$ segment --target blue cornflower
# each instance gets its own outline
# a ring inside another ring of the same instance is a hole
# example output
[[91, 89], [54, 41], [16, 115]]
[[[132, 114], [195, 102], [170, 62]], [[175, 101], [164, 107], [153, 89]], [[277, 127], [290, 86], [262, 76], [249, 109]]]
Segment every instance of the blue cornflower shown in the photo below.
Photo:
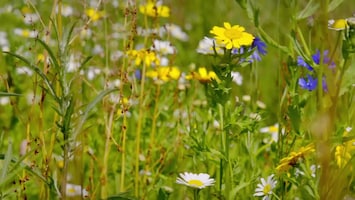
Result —
[[301, 87], [310, 91], [314, 90], [317, 86], [317, 78], [313, 78], [311, 75], [307, 74], [307, 81], [305, 78], [301, 78], [299, 79], [299, 83], [300, 87]]
[[[253, 51], [250, 57], [246, 59], [242, 59], [241, 62], [247, 61], [248, 62], [259, 61], [261, 60], [261, 56], [259, 55], [264, 55], [268, 52], [264, 49], [266, 49], [266, 45], [259, 37], [255, 37], [251, 46], [247, 49], [244, 47], [237, 48], [233, 48], [231, 52], [233, 54], [244, 54], [242, 53]], [[256, 48], [255, 50], [253, 49]]]
[[139, 69], [136, 69], [134, 73], [135, 77], [137, 80], [141, 80], [142, 77], [141, 72]]
[[254, 39], [251, 47], [252, 49], [256, 47], [256, 50], [253, 52], [252, 57], [255, 60], [260, 61], [261, 59], [260, 55], [258, 54], [265, 55], [267, 53], [266, 49], [266, 45], [259, 37], [255, 37]]
[[[310, 91], [314, 90], [317, 86], [318, 80], [317, 78], [313, 78], [311, 75], [307, 74], [307, 80], [304, 78], [300, 78], [298, 84], [299, 82], [299, 86]], [[328, 91], [326, 81], [324, 76], [323, 75], [322, 82], [322, 86], [324, 91]]]
[[[310, 71], [313, 71], [313, 67], [309, 64], [300, 56], [297, 57], [297, 62], [298, 66], [302, 66], [306, 68]], [[330, 68], [336, 67], [334, 62], [330, 62], [330, 58], [328, 56], [327, 58], [328, 52], [328, 50], [327, 50], [323, 52], [323, 63], [328, 64]], [[320, 52], [318, 49], [316, 53], [312, 55], [312, 59], [315, 64], [319, 65], [320, 63]]]

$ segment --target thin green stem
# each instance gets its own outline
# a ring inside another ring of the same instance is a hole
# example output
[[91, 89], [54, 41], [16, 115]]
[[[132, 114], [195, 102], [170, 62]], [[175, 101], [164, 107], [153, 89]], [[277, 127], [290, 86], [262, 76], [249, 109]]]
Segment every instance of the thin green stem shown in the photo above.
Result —
[[144, 95], [145, 77], [144, 79], [146, 72], [146, 66], [147, 65], [143, 64], [142, 75], [140, 90], [139, 103], [139, 114], [137, 127], [136, 134], [136, 139], [135, 144], [136, 142], [136, 148], [135, 157], [136, 155], [135, 162], [135, 193], [136, 197], [139, 197], [139, 161], [140, 149], [140, 145], [142, 126], [143, 121], [144, 103]]
[[199, 195], [200, 189], [193, 189], [194, 199], [195, 200], [199, 200]]

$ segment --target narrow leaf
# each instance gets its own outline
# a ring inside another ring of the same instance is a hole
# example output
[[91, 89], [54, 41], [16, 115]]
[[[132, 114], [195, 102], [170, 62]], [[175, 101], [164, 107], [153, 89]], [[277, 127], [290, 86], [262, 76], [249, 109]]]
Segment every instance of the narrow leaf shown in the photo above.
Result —
[[79, 123], [75, 130], [73, 134], [73, 138], [71, 139], [75, 140], [76, 137], [80, 131], [87, 118], [89, 113], [96, 105], [98, 103], [107, 95], [119, 89], [117, 88], [112, 88], [114, 89], [110, 89], [102, 91], [93, 101], [88, 104], [80, 119]]

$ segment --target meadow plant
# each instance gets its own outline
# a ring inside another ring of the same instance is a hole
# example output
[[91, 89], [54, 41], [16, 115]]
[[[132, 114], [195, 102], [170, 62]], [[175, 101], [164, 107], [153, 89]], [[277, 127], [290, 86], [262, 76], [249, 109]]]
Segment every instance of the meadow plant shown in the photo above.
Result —
[[53, 1], [26, 0], [22, 2], [0, 1], [0, 18], [4, 19], [0, 31], [0, 80], [0, 199], [210, 199], [355, 199], [354, 167], [355, 163], [355, 107], [354, 103], [355, 73], [355, 20], [351, 1], [335, 0], [328, 1], [282, 0], [269, 3], [253, 0], [232, 0], [223, 2], [156, 0], [105, 0]]

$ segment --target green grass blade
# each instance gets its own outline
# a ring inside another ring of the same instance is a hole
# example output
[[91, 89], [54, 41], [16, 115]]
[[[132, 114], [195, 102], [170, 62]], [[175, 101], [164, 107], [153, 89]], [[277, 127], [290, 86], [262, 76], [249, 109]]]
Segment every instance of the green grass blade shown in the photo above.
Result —
[[45, 48], [49, 55], [57, 71], [58, 69], [59, 71], [60, 66], [53, 52], [49, 46], [43, 41], [40, 39], [36, 39], [36, 41], [37, 41]]
[[343, 1], [344, 0], [334, 0], [330, 2], [328, 6], [328, 12], [330, 12], [337, 8]]
[[306, 18], [312, 15], [319, 9], [320, 5], [318, 3], [314, 3], [314, 1], [312, 0], [310, 1], [309, 1], [305, 8], [299, 13], [296, 19], [299, 20], [305, 19]]
[[17, 58], [24, 62], [26, 64], [40, 76], [44, 81], [48, 88], [49, 94], [58, 102], [60, 102], [60, 100], [55, 93], [55, 91], [52, 85], [45, 74], [36, 66], [32, 64], [25, 58], [24, 57], [17, 54], [11, 52], [3, 51], [3, 53], [5, 53]]
[[0, 97], [7, 96], [21, 96], [21, 94], [11, 93], [4, 92], [0, 92]]
[[3, 165], [2, 166], [0, 179], [2, 183], [3, 181], [3, 179], [4, 181], [7, 175], [8, 170], [10, 162], [11, 162], [12, 152], [12, 142], [10, 139], [8, 143], [8, 148], [6, 153], [5, 156]]
[[119, 89], [117, 88], [112, 88], [114, 89], [110, 89], [102, 91], [95, 99], [88, 104], [80, 119], [79, 123], [74, 132], [72, 140], [73, 138], [74, 140], [80, 131], [83, 125], [87, 118], [90, 111], [95, 107], [97, 103], [101, 101], [104, 97], [112, 92], [116, 91]]

